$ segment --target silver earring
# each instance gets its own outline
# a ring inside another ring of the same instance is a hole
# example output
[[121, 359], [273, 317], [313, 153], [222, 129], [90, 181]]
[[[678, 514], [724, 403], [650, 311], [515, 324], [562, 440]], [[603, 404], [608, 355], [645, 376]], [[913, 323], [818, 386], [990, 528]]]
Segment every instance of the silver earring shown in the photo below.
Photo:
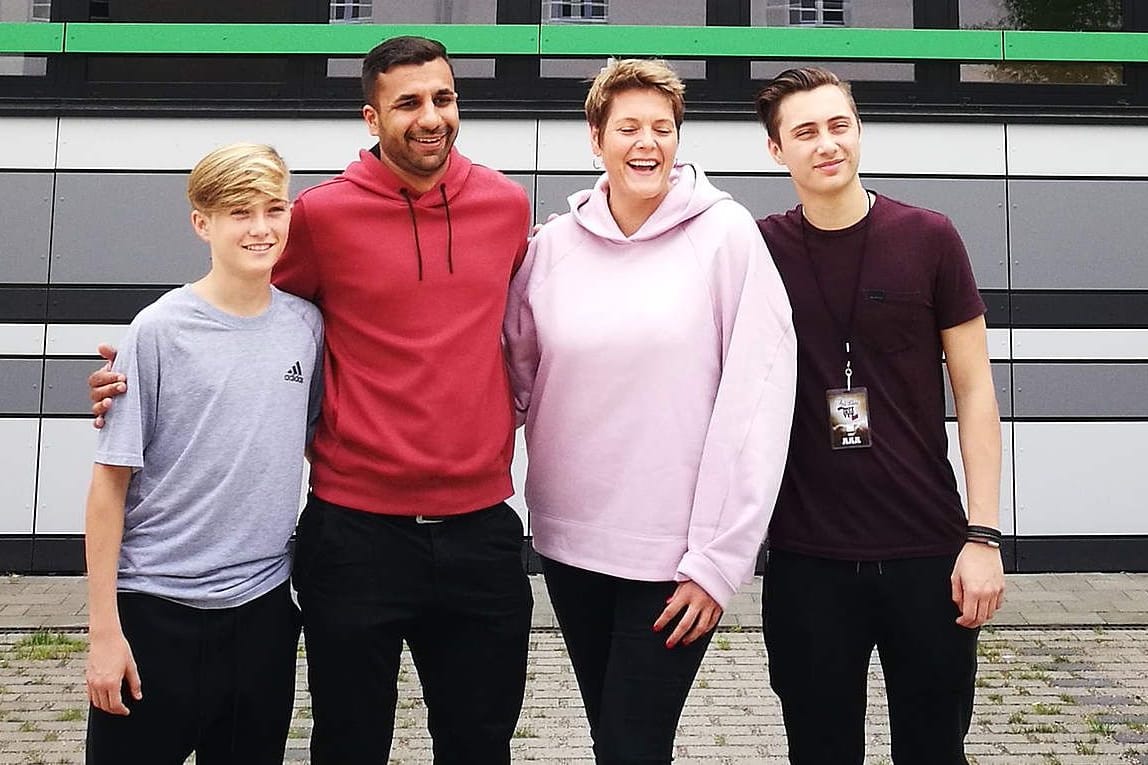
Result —
[[593, 168], [598, 171], [602, 171], [604, 168], [600, 155], [595, 154], [592, 163]]

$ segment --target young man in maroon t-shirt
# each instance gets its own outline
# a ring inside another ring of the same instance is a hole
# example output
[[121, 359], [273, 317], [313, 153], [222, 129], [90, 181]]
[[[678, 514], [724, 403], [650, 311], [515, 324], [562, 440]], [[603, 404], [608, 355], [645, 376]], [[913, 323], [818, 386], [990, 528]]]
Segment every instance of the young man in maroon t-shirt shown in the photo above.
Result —
[[[768, 535], [769, 554], [763, 606], [772, 687], [781, 699], [792, 763], [847, 765], [863, 763], [867, 669], [874, 645], [880, 654], [887, 687], [894, 761], [900, 765], [965, 765], [963, 742], [972, 717], [977, 632], [1002, 602], [1004, 582], [999, 543], [1000, 428], [987, 351], [984, 311], [964, 246], [948, 218], [865, 190], [858, 175], [861, 126], [848, 86], [829, 71], [810, 67], [785, 71], [763, 88], [755, 103], [774, 159], [790, 171], [801, 205], [758, 222], [790, 295], [798, 339], [798, 391], [787, 469]], [[942, 355], [953, 387], [968, 501], [967, 518], [947, 456]]]

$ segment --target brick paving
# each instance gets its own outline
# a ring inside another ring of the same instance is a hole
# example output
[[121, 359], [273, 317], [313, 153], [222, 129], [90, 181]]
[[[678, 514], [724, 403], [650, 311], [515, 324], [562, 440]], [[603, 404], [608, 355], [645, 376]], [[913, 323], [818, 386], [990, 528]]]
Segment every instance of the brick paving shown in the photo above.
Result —
[[[975, 765], [1148, 765], [1148, 575], [1032, 575], [1009, 577], [1009, 604], [993, 628], [982, 633], [976, 715], [966, 748]], [[82, 687], [85, 639], [82, 579], [0, 577], [0, 765], [82, 763], [82, 745], [87, 704]], [[678, 765], [780, 765], [785, 762], [785, 740], [777, 702], [769, 690], [755, 598], [758, 588], [754, 586], [734, 604], [709, 651], [686, 708], [676, 741]], [[575, 681], [543, 593], [535, 581], [539, 601], [532, 638], [526, 703], [513, 744], [515, 762], [593, 763]], [[416, 672], [404, 659], [392, 763], [407, 765], [431, 762]], [[871, 666], [868, 765], [889, 764], [888, 730], [879, 663]], [[305, 763], [310, 720], [301, 651], [296, 707], [286, 761]], [[29, 630], [43, 625], [59, 631], [49, 640]]]

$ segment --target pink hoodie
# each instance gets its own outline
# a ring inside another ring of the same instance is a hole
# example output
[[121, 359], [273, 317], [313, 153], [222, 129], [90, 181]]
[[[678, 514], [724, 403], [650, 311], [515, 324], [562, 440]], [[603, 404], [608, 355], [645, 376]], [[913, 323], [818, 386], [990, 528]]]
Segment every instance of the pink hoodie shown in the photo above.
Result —
[[526, 492], [535, 547], [544, 557], [588, 570], [640, 581], [694, 580], [724, 607], [739, 586], [750, 579], [778, 490], [786, 457], [795, 392], [796, 344], [787, 294], [751, 215], [690, 165], [680, 165], [671, 176], [672, 189], [652, 216], [629, 238], [622, 234], [608, 209], [606, 176], [593, 189], [570, 196], [571, 213], [551, 222], [534, 238], [524, 263], [513, 280], [504, 328], [517, 407], [525, 415], [528, 461]]

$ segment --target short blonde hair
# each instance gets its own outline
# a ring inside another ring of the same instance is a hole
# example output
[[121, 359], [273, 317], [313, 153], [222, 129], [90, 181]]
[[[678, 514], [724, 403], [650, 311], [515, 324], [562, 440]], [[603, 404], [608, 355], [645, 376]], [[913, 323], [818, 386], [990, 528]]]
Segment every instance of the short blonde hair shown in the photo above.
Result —
[[665, 61], [656, 59], [622, 59], [609, 62], [592, 81], [585, 103], [585, 112], [588, 123], [599, 130], [603, 129], [607, 120], [613, 98], [618, 93], [629, 90], [652, 90], [666, 96], [670, 101], [676, 126], [680, 128], [684, 115], [684, 97], [685, 87], [681, 80]]
[[202, 158], [191, 171], [187, 186], [188, 199], [193, 208], [207, 214], [246, 205], [261, 197], [286, 200], [288, 196], [289, 172], [283, 159], [275, 149], [268, 145], [251, 143], [233, 143], [214, 150]]

